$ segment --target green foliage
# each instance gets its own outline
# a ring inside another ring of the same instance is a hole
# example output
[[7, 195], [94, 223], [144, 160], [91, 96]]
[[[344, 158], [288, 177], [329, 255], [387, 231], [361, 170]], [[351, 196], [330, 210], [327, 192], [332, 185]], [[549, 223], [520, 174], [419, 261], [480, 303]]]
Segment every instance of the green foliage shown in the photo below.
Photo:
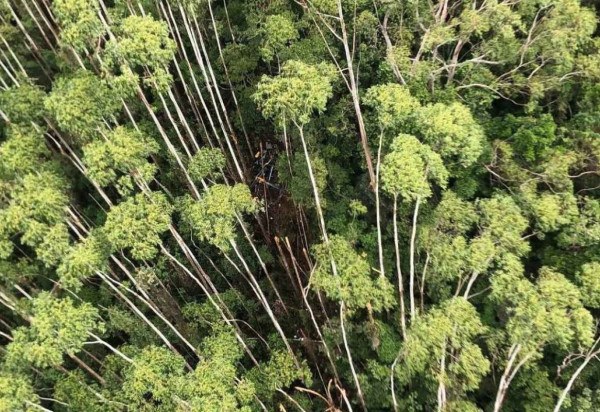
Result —
[[202, 343], [201, 352], [205, 356], [204, 360], [197, 365], [192, 375], [188, 380], [186, 389], [190, 394], [189, 404], [192, 410], [198, 410], [215, 412], [224, 411], [251, 411], [250, 405], [254, 404], [255, 389], [253, 383], [245, 378], [238, 379], [236, 364], [242, 356], [242, 351], [235, 337], [228, 329], [217, 329], [214, 335], [204, 339]]
[[579, 214], [578, 218], [573, 220], [571, 224], [566, 227], [559, 236], [559, 244], [565, 246], [569, 246], [573, 247], [578, 246], [584, 247], [588, 246], [597, 245], [600, 241], [600, 202], [596, 199], [586, 197], [581, 199], [579, 207]]
[[122, 389], [123, 396], [129, 406], [133, 406], [138, 410], [198, 410], [214, 412], [223, 411], [249, 411], [255, 409], [255, 395], [259, 394], [263, 400], [270, 398], [277, 389], [289, 387], [296, 380], [303, 379], [309, 383], [310, 375], [306, 369], [298, 371], [288, 353], [276, 352], [268, 363], [253, 369], [245, 376], [239, 377], [237, 363], [242, 356], [242, 351], [236, 339], [229, 329], [219, 326], [214, 330], [212, 335], [204, 339], [201, 346], [202, 359], [192, 372], [186, 373], [184, 369], [185, 363], [184, 359], [164, 348], [153, 346], [146, 347], [133, 359], [133, 363], [124, 369], [125, 380]]
[[43, 103], [45, 96], [44, 90], [32, 84], [26, 83], [19, 87], [9, 88], [0, 92], [0, 107], [11, 123], [17, 124], [29, 127], [31, 122], [38, 122], [44, 114], [44, 107]]
[[93, 43], [103, 34], [104, 30], [102, 23], [98, 15], [100, 8], [98, 3], [91, 0], [58, 0], [52, 2], [52, 11], [56, 16], [61, 26], [60, 39], [64, 45], [72, 47], [77, 51], [82, 52], [88, 47], [93, 47]]
[[420, 107], [419, 101], [410, 94], [408, 88], [392, 83], [374, 86], [368, 89], [364, 99], [364, 103], [372, 107], [376, 114], [378, 123], [382, 130], [390, 130], [400, 132], [402, 127], [406, 127], [410, 119], [417, 112]]
[[172, 77], [165, 67], [171, 61], [177, 45], [169, 36], [168, 26], [165, 22], [156, 20], [150, 15], [140, 16], [133, 15], [125, 18], [114, 28], [114, 36], [107, 44], [105, 48], [105, 64], [114, 71], [125, 71], [129, 68], [134, 70], [145, 67], [151, 69], [151, 76], [143, 79], [145, 83], [151, 87], [155, 87], [160, 91], [167, 89], [172, 82]]
[[305, 363], [299, 370], [295, 365], [293, 358], [288, 352], [280, 351], [274, 351], [269, 361], [250, 371], [247, 377], [249, 381], [253, 383], [258, 396], [272, 395], [277, 389], [283, 389], [288, 387], [296, 381], [301, 381], [308, 386], [312, 385], [312, 375]]
[[528, 223], [517, 204], [510, 196], [504, 195], [496, 195], [489, 199], [484, 199], [480, 200], [478, 205], [481, 215], [480, 226], [485, 227], [485, 232], [492, 238], [495, 245], [506, 253], [513, 253], [517, 255], [522, 255], [529, 251], [529, 245], [522, 238], [523, 234], [528, 226]]
[[[328, 244], [324, 243], [314, 246], [314, 254], [317, 260], [317, 265], [310, 282], [319, 290], [323, 290], [328, 297], [338, 301], [344, 301], [349, 311], [368, 308], [376, 313], [385, 309], [389, 309], [396, 305], [393, 287], [386, 278], [380, 276], [373, 280], [371, 274], [371, 268], [365, 254], [359, 254], [347, 240], [340, 236], [335, 235], [331, 237]], [[336, 266], [337, 275], [333, 272], [332, 261]]]
[[[86, 383], [84, 374], [80, 371], [74, 371], [62, 377], [56, 382], [54, 389], [54, 397], [59, 401], [68, 404], [70, 409], [75, 410], [83, 410], [91, 412], [114, 411], [118, 411], [119, 404], [109, 402], [107, 398], [103, 397], [96, 385]], [[58, 404], [57, 410], [62, 410]]]
[[482, 379], [488, 372], [490, 368], [490, 364], [479, 347], [472, 341], [485, 332], [485, 328], [481, 322], [475, 307], [462, 298], [455, 298], [445, 301], [440, 307], [432, 309], [425, 315], [419, 318], [409, 330], [407, 338], [402, 347], [400, 354], [404, 363], [403, 367], [397, 368], [397, 374], [402, 383], [408, 383], [412, 380], [422, 377], [445, 384], [449, 392], [458, 397], [463, 396], [465, 392], [477, 389]]
[[39, 398], [35, 393], [32, 384], [26, 376], [8, 372], [0, 372], [0, 411], [33, 411], [39, 408]]
[[231, 186], [218, 184], [211, 187], [204, 193], [199, 201], [186, 197], [180, 200], [178, 209], [188, 230], [198, 238], [224, 250], [230, 250], [230, 241], [235, 238], [236, 217], [244, 213], [252, 213], [258, 210], [257, 202], [253, 199], [247, 186], [242, 184]]
[[72, 138], [78, 141], [86, 142], [98, 135], [98, 131], [104, 127], [103, 122], [119, 110], [120, 104], [113, 91], [101, 80], [90, 72], [80, 71], [71, 76], [58, 78], [53, 84], [53, 89], [44, 102], [45, 107], [52, 115], [60, 128], [70, 134]]
[[593, 319], [591, 315], [583, 306], [579, 290], [561, 274], [547, 268], [542, 268], [537, 283], [533, 284], [522, 275], [522, 266], [514, 260], [509, 260], [500, 271], [493, 276], [492, 283], [492, 295], [493, 299], [505, 302], [509, 316], [507, 331], [511, 341], [522, 346], [525, 354], [541, 356], [540, 350], [546, 345], [551, 344], [562, 350], [567, 350], [579, 347], [582, 348], [590, 345], [593, 338]]
[[512, 142], [515, 149], [525, 160], [532, 162], [543, 157], [556, 139], [556, 124], [550, 114], [544, 114], [537, 117], [517, 117], [510, 115], [503, 119], [500, 126], [502, 129], [500, 133], [502, 137], [508, 138]]
[[136, 130], [120, 126], [106, 134], [104, 139], [91, 142], [84, 147], [84, 164], [88, 167], [89, 176], [102, 186], [106, 186], [117, 181], [118, 175], [124, 175], [142, 182], [147, 182], [151, 181], [156, 171], [156, 166], [148, 162], [147, 158], [158, 151], [159, 147], [157, 143]]
[[429, 179], [435, 182], [444, 189], [448, 178], [448, 173], [439, 155], [432, 151], [430, 147], [418, 141], [415, 137], [410, 135], [400, 134], [392, 141], [391, 152], [385, 156], [381, 168], [381, 176], [382, 186], [385, 191], [395, 196], [399, 196], [405, 201], [413, 201], [418, 198], [427, 199], [432, 194]]
[[91, 234], [81, 242], [71, 247], [66, 255], [61, 262], [57, 269], [57, 273], [63, 286], [77, 291], [82, 285], [82, 281], [95, 275], [96, 271], [101, 271], [105, 269], [107, 265], [108, 255], [105, 240], [100, 233], [95, 233]]
[[[505, 369], [511, 380], [502, 411], [552, 411], [560, 394], [596, 341], [600, 302], [600, 61], [596, 6], [589, 0], [442, 2], [343, 0], [270, 0], [94, 1], [90, 0], [0, 1], [0, 270], [1, 410], [130, 411], [389, 410], [462, 412], [491, 411]], [[561, 410], [585, 412], [598, 409], [600, 366], [593, 358], [576, 378]], [[369, 185], [363, 144], [371, 148], [371, 161], [379, 166], [381, 196]], [[312, 166], [328, 241], [323, 241], [307, 161]], [[255, 275], [251, 289], [239, 270], [244, 267]], [[244, 176], [231, 172], [235, 162]]]
[[0, 249], [3, 253], [3, 257], [9, 257], [12, 248], [8, 242], [8, 236], [19, 234], [22, 243], [33, 248], [40, 260], [49, 266], [56, 265], [60, 259], [67, 251], [69, 244], [69, 235], [68, 230], [64, 222], [68, 200], [65, 189], [65, 181], [52, 172], [29, 173], [14, 187], [8, 204], [4, 209], [0, 209], [0, 233], [7, 237], [6, 245]]
[[121, 21], [115, 30], [115, 35], [118, 39], [110, 42], [106, 45], [107, 62], [124, 62], [128, 64], [132, 67], [137, 67], [147, 65], [154, 69], [161, 68], [171, 60], [175, 47], [174, 41], [169, 38], [169, 32], [168, 27], [165, 22], [157, 21], [149, 16], [130, 16]]
[[[306, 207], [314, 207], [315, 203], [313, 188], [311, 184], [310, 178], [305, 157], [300, 155], [294, 155], [291, 160], [284, 156], [280, 157], [277, 164], [277, 168], [279, 172], [279, 178], [282, 183], [286, 184], [292, 198], [296, 204]], [[318, 155], [311, 155], [310, 161], [317, 188], [321, 195], [325, 189], [327, 184], [328, 171], [325, 161]], [[289, 167], [288, 160], [291, 165], [291, 172]], [[321, 206], [326, 207], [326, 205]]]
[[266, 61], [270, 61], [282, 51], [291, 42], [298, 38], [298, 32], [293, 22], [288, 16], [282, 15], [270, 15], [272, 16], [267, 16], [261, 28], [261, 34], [263, 35], [263, 39], [260, 51], [262, 58]]
[[195, 181], [200, 181], [206, 178], [213, 178], [217, 176], [220, 170], [224, 168], [226, 164], [226, 159], [222, 152], [218, 149], [210, 148], [201, 148], [192, 158], [188, 166], [188, 172], [191, 178]]
[[580, 286], [580, 290], [583, 302], [586, 307], [595, 308], [600, 308], [600, 262], [590, 262], [582, 266], [581, 269], [577, 275], [577, 282]]
[[18, 327], [13, 334], [13, 341], [7, 345], [6, 364], [13, 366], [22, 366], [24, 361], [40, 367], [61, 365], [64, 353], [72, 355], [81, 350], [90, 332], [101, 331], [104, 327], [98, 318], [98, 312], [90, 303], [84, 303], [76, 306], [69, 297], [57, 299], [44, 291], [33, 300], [29, 327]]
[[40, 164], [50, 157], [50, 152], [45, 143], [42, 133], [32, 128], [15, 126], [11, 126], [7, 131], [7, 138], [0, 146], [0, 176], [6, 176], [10, 178], [40, 170], [41, 166]]
[[161, 242], [160, 235], [169, 229], [171, 222], [171, 215], [173, 208], [162, 193], [153, 192], [148, 194], [138, 194], [113, 207], [108, 213], [106, 221], [102, 230], [113, 251], [130, 247], [132, 256], [136, 259], [150, 259], [157, 255], [157, 247]]
[[529, 208], [530, 208], [537, 225], [541, 231], [546, 232], [556, 231], [572, 222], [576, 218], [578, 214], [576, 197], [570, 194], [557, 194], [545, 192], [539, 195], [532, 190], [523, 189], [523, 197]]
[[309, 122], [311, 115], [316, 112], [321, 113], [325, 110], [326, 103], [332, 94], [332, 85], [334, 70], [330, 65], [323, 63], [316, 65], [311, 65], [298, 61], [290, 60], [283, 65], [279, 76], [273, 77], [263, 76], [257, 87], [257, 91], [254, 96], [265, 118], [273, 118], [280, 127], [289, 122], [293, 122], [299, 125], [303, 125]]
[[165, 348], [149, 346], [133, 358], [133, 363], [126, 367], [124, 373], [125, 377], [122, 387], [122, 395], [127, 404], [139, 410], [158, 410], [163, 411], [174, 410], [177, 403], [176, 398], [180, 381], [184, 376], [184, 359]]
[[469, 109], [457, 101], [448, 105], [439, 103], [422, 107], [418, 112], [417, 123], [417, 129], [423, 137], [424, 142], [428, 144], [447, 161], [456, 162], [462, 166], [468, 166], [474, 163], [482, 153], [485, 136], [482, 129], [473, 117]]

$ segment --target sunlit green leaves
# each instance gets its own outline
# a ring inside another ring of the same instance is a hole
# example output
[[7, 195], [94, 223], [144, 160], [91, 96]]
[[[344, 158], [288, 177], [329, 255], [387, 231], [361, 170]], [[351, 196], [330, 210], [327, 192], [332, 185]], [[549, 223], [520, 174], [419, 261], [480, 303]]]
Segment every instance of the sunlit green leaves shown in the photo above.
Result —
[[11, 123], [15, 123], [24, 126], [30, 127], [32, 122], [38, 122], [44, 113], [44, 107], [43, 102], [46, 94], [39, 87], [25, 82], [18, 87], [11, 88], [0, 92], [0, 107]]
[[413, 116], [420, 107], [419, 101], [411, 95], [407, 87], [391, 83], [387, 84], [374, 86], [368, 89], [364, 99], [364, 103], [372, 107], [376, 114], [379, 125], [382, 130], [391, 130], [397, 133], [403, 131], [399, 128], [408, 126], [407, 122], [411, 116]]
[[455, 102], [448, 105], [440, 103], [426, 106], [420, 109], [418, 115], [418, 129], [424, 140], [428, 144], [446, 160], [458, 163], [464, 167], [473, 164], [482, 153], [484, 137], [483, 131], [473, 117], [469, 109], [460, 103]]
[[593, 335], [593, 319], [591, 315], [583, 306], [580, 293], [576, 286], [567, 280], [563, 275], [548, 268], [542, 268], [537, 283], [533, 284], [522, 275], [523, 268], [515, 259], [506, 261], [504, 266], [492, 279], [492, 298], [505, 302], [509, 316], [507, 331], [512, 343], [521, 345], [524, 349], [524, 353], [540, 356], [540, 350], [547, 344], [556, 345], [559, 349], [564, 350], [587, 346], [591, 343]]
[[56, 298], [45, 292], [34, 298], [32, 305], [32, 313], [29, 326], [17, 328], [13, 334], [13, 340], [7, 347], [7, 363], [13, 365], [20, 365], [23, 360], [37, 366], [56, 366], [62, 363], [63, 354], [74, 354], [80, 350], [87, 339], [90, 332], [102, 330], [103, 325], [99, 320], [97, 311], [90, 303], [75, 304], [71, 298]]
[[175, 42], [169, 37], [169, 30], [167, 24], [163, 21], [156, 20], [151, 16], [147, 15], [143, 16], [132, 15], [125, 18], [117, 24], [114, 30], [115, 37], [108, 42], [105, 48], [105, 64], [115, 70], [125, 66], [135, 70], [147, 67], [150, 71], [150, 77], [145, 80], [148, 85], [155, 86], [160, 90], [167, 89], [173, 79], [166, 68], [173, 56], [176, 46]]
[[50, 157], [50, 152], [45, 142], [42, 132], [32, 127], [22, 127], [14, 125], [7, 130], [7, 138], [0, 146], [0, 176], [13, 177], [39, 170], [44, 167], [44, 161]]
[[15, 373], [5, 372], [0, 372], [0, 410], [5, 411], [24, 411], [29, 412], [39, 409], [39, 400], [30, 381], [26, 376]]
[[116, 182], [118, 176], [129, 176], [141, 182], [151, 181], [157, 168], [146, 160], [149, 156], [157, 152], [159, 148], [157, 143], [140, 132], [126, 127], [119, 126], [106, 134], [100, 139], [90, 143], [84, 147], [84, 163], [88, 168], [89, 176], [99, 184], [103, 186]]
[[209, 188], [198, 201], [188, 197], [181, 199], [178, 208], [182, 216], [184, 224], [194, 236], [224, 250], [228, 250], [230, 241], [235, 238], [236, 216], [245, 213], [251, 213], [257, 210], [258, 204], [251, 196], [248, 186], [241, 184], [230, 186], [218, 184]]
[[311, 65], [298, 61], [290, 60], [282, 66], [281, 75], [274, 77], [263, 76], [258, 86], [255, 98], [265, 118], [273, 118], [280, 126], [287, 122], [294, 122], [300, 125], [308, 123], [312, 114], [324, 111], [327, 101], [332, 95], [332, 83], [334, 74], [333, 67], [327, 64]]
[[576, 278], [577, 282], [580, 286], [580, 291], [584, 305], [591, 308], [596, 308], [600, 307], [600, 262], [591, 262], [582, 266]]
[[[317, 261], [317, 266], [311, 280], [314, 287], [325, 292], [329, 298], [339, 301], [344, 301], [350, 311], [368, 308], [376, 312], [395, 306], [394, 290], [387, 278], [379, 276], [374, 278], [371, 272], [371, 267], [365, 256], [358, 253], [348, 241], [342, 237], [333, 235], [328, 244], [323, 243], [315, 246], [314, 251]], [[337, 275], [333, 272], [332, 261], [336, 266]]]
[[420, 376], [431, 379], [436, 383], [442, 382], [454, 396], [461, 396], [467, 391], [477, 389], [482, 378], [486, 375], [490, 368], [490, 362], [485, 358], [481, 348], [473, 341], [486, 330], [481, 321], [475, 307], [462, 298], [455, 298], [446, 301], [439, 307], [432, 309], [426, 315], [417, 319], [414, 325], [409, 329], [407, 339], [403, 345], [400, 353], [403, 363], [397, 370], [397, 374], [401, 380], [406, 383]]
[[226, 161], [225, 157], [219, 149], [209, 148], [201, 148], [192, 158], [188, 166], [188, 172], [191, 178], [195, 181], [201, 181], [202, 179], [214, 177], [219, 173], [219, 171], [225, 167]]
[[60, 39], [65, 45], [73, 47], [76, 51], [82, 51], [87, 47], [92, 47], [93, 41], [102, 35], [104, 30], [102, 23], [98, 15], [100, 8], [98, 3], [92, 0], [57, 0], [52, 2], [52, 9], [58, 20], [61, 26]]
[[385, 191], [395, 196], [399, 196], [406, 201], [413, 201], [419, 198], [428, 198], [432, 193], [429, 181], [436, 182], [440, 187], [445, 188], [448, 177], [448, 173], [439, 155], [432, 151], [430, 147], [418, 141], [415, 137], [410, 135], [400, 134], [393, 140], [390, 153], [384, 157], [381, 169], [381, 176], [382, 186]]
[[141, 351], [138, 355], [133, 358], [133, 363], [125, 369], [125, 379], [122, 386], [123, 396], [127, 403], [140, 410], [148, 410], [153, 405], [159, 405], [159, 410], [163, 411], [174, 410], [177, 402], [178, 387], [181, 383], [180, 379], [184, 376], [184, 359], [165, 348], [150, 346]]
[[57, 272], [63, 285], [74, 290], [78, 290], [82, 286], [82, 281], [94, 275], [96, 271], [103, 270], [107, 263], [108, 256], [105, 240], [100, 233], [92, 233], [85, 239], [70, 248], [68, 252], [58, 267]]
[[76, 140], [87, 141], [98, 135], [98, 130], [104, 127], [103, 122], [118, 110], [120, 103], [113, 92], [105, 83], [90, 72], [80, 71], [70, 77], [61, 77], [54, 82], [52, 91], [45, 100], [45, 107], [53, 116], [60, 128], [67, 132]]
[[[66, 182], [55, 174], [51, 172], [27, 174], [14, 188], [7, 206], [0, 210], [0, 235], [6, 236], [19, 234], [23, 243], [34, 248], [39, 258], [47, 265], [56, 265], [69, 246], [69, 235], [65, 221], [68, 198], [66, 194]], [[6, 257], [10, 252], [11, 248], [7, 238], [1, 248]]]
[[288, 16], [282, 15], [273, 15], [271, 16], [267, 16], [264, 23], [261, 28], [261, 32], [263, 36], [263, 41], [260, 50], [263, 60], [270, 61], [284, 49], [292, 41], [298, 39], [298, 31], [294, 25], [294, 23]]
[[103, 230], [112, 250], [131, 249], [131, 255], [136, 259], [150, 259], [157, 255], [157, 246], [161, 243], [160, 235], [170, 228], [172, 207], [166, 198], [162, 193], [155, 193], [145, 194], [139, 193], [110, 209]]

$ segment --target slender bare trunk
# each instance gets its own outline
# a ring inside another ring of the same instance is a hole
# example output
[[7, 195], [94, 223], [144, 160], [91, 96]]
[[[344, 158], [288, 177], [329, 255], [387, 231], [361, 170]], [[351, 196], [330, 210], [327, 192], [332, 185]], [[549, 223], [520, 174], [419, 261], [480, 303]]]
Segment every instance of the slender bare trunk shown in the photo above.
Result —
[[416, 316], [415, 297], [414, 290], [415, 266], [415, 245], [417, 228], [417, 224], [419, 209], [421, 201], [421, 197], [417, 197], [414, 210], [412, 222], [412, 228], [410, 244], [410, 257], [409, 292], [410, 306], [411, 318], [413, 322]]
[[398, 288], [399, 297], [400, 315], [402, 335], [404, 340], [406, 340], [406, 319], [404, 297], [404, 289], [400, 254], [399, 239], [397, 217], [397, 203], [398, 197], [397, 195], [394, 196], [393, 211], [393, 221], [394, 241], [396, 261], [396, 265]]
[[357, 120], [360, 138], [367, 167], [370, 183], [373, 189], [375, 186], [375, 174], [372, 162], [372, 158], [369, 146], [363, 117], [361, 108], [356, 76], [353, 65], [353, 56], [350, 50], [349, 42], [343, 12], [341, 0], [337, 0], [338, 13], [342, 35], [342, 41], [346, 58], [349, 81], [350, 87], [350, 91]]

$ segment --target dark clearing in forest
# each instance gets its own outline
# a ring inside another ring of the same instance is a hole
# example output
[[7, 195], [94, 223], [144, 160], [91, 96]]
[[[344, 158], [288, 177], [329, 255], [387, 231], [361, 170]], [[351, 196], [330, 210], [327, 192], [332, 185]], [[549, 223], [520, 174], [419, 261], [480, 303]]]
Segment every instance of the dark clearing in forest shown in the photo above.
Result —
[[225, 412], [229, 411], [594, 412], [600, 410], [600, 45], [598, 22], [600, 2], [585, 0], [0, 0], [0, 411], [174, 411]]

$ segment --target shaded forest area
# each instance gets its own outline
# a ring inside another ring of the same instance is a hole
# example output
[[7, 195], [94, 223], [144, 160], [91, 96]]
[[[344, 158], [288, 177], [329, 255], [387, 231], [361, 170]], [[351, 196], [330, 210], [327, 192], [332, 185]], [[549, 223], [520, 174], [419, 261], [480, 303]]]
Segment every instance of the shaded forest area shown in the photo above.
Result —
[[597, 1], [583, 0], [0, 0], [0, 411], [236, 411], [591, 412], [600, 410], [600, 44]]

